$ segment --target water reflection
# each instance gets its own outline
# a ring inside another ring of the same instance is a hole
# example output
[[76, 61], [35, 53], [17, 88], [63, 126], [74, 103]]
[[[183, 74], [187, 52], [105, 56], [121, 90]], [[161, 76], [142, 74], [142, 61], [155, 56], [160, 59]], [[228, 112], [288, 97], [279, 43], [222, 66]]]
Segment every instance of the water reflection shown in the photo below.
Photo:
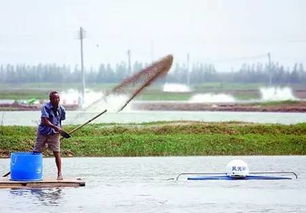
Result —
[[12, 189], [10, 190], [10, 194], [13, 195], [13, 199], [17, 197], [22, 197], [26, 199], [30, 199], [31, 202], [36, 202], [34, 203], [40, 204], [44, 206], [58, 206], [63, 198], [63, 193], [62, 189], [58, 188], [52, 189], [42, 189], [36, 188], [38, 189]]

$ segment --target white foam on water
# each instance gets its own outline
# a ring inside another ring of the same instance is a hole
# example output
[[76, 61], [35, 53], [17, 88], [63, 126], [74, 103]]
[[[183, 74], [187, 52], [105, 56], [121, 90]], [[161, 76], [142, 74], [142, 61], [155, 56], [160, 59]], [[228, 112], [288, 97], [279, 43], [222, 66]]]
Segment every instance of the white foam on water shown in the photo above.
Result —
[[236, 101], [234, 97], [230, 95], [226, 94], [219, 94], [205, 93], [203, 94], [198, 94], [194, 95], [190, 98], [188, 102], [195, 103], [211, 103], [234, 102]]
[[[81, 98], [81, 94], [78, 90], [72, 89], [68, 89], [67, 91], [61, 92], [60, 97], [61, 95], [61, 100], [62, 104], [69, 105], [80, 105]], [[103, 97], [103, 93], [101, 92], [96, 92], [92, 90], [88, 89], [86, 89], [85, 92], [85, 98], [83, 107], [86, 107]]]
[[[103, 92], [96, 92], [92, 90], [88, 89], [86, 89], [85, 94], [85, 99], [84, 103], [83, 108], [86, 108], [86, 111], [95, 111], [99, 112], [105, 109], [106, 109], [110, 112], [115, 112], [119, 110], [125, 103], [128, 99], [128, 96], [123, 94], [111, 95], [105, 96]], [[68, 89], [67, 91], [61, 92], [60, 96], [61, 98], [61, 103], [67, 105], [80, 105], [81, 95], [81, 94], [78, 90], [72, 89]], [[128, 104], [124, 109], [126, 111], [130, 109]]]
[[259, 89], [261, 94], [261, 100], [264, 101], [276, 101], [293, 100], [300, 100], [294, 96], [292, 92], [292, 89], [288, 87], [282, 87], [284, 88], [278, 87], [263, 87]]
[[78, 105], [79, 103], [79, 92], [77, 90], [73, 89], [67, 89], [69, 90], [60, 93], [61, 103], [65, 105], [69, 105], [74, 104]]
[[[108, 112], [118, 112], [123, 105], [125, 104], [129, 97], [127, 95], [121, 94], [117, 94], [119, 95], [109, 95], [105, 97], [100, 98], [100, 99], [86, 109], [86, 111], [94, 111], [99, 112], [107, 108]], [[128, 104], [124, 109], [123, 111], [130, 111], [130, 107]]]
[[176, 83], [165, 83], [163, 86], [163, 92], [190, 92], [192, 91], [190, 87], [188, 85]]

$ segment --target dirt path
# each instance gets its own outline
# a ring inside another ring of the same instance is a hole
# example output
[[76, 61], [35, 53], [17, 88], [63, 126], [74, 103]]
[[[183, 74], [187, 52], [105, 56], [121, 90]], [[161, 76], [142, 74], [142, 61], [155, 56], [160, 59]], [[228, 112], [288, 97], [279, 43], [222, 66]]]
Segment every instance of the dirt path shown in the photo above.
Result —
[[[236, 111], [273, 112], [306, 112], [306, 101], [301, 102], [285, 103], [271, 104], [269, 105], [261, 103], [250, 103], [246, 104], [236, 103], [210, 103], [212, 104], [204, 103], [194, 103], [172, 102], [140, 102], [132, 103], [132, 109], [135, 110], [161, 111]], [[0, 111], [36, 111], [40, 110], [40, 106], [36, 105], [7, 104], [0, 104]], [[68, 110], [76, 110], [78, 106], [64, 106]]]
[[249, 104], [227, 103], [204, 104], [200, 103], [170, 103], [164, 102], [154, 103], [134, 103], [132, 107], [136, 110], [142, 110], [165, 111], [244, 111], [267, 112], [306, 112], [306, 102], [299, 102], [287, 104], [263, 105], [265, 104]]

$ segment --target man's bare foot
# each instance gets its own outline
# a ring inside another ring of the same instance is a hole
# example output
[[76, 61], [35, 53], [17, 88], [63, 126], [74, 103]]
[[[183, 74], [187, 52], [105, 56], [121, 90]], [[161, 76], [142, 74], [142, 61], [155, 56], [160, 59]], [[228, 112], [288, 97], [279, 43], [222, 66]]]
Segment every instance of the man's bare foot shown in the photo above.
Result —
[[58, 174], [57, 179], [58, 180], [63, 180], [63, 178], [62, 174]]

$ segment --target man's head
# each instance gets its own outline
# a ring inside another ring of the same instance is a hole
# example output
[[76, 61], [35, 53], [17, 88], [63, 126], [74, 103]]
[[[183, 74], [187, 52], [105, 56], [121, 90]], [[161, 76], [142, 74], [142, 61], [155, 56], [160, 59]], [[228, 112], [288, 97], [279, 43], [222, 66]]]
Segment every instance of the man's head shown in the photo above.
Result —
[[54, 107], [58, 107], [60, 101], [60, 97], [57, 91], [52, 91], [51, 93], [50, 91], [49, 98], [51, 103]]

